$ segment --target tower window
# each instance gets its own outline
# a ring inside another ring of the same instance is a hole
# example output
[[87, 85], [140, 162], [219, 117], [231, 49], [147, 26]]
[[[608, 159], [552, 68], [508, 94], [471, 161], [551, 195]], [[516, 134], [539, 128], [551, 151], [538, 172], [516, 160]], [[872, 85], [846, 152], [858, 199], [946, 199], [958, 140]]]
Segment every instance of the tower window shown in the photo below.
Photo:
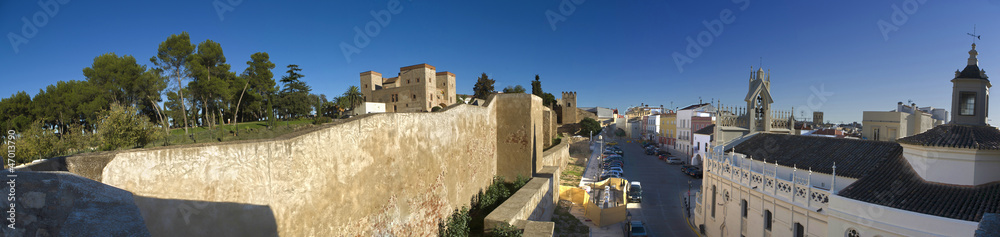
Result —
[[743, 199], [741, 202], [742, 216], [744, 218], [746, 218], [748, 215], [748, 204], [747, 200]]
[[966, 116], [974, 116], [975, 112], [976, 92], [961, 92], [959, 100], [959, 108], [960, 112], [959, 115]]
[[764, 217], [764, 228], [769, 231], [771, 230], [772, 217], [772, 213], [768, 210], [765, 210]]
[[420, 78], [416, 78], [416, 82], [420, 83], [418, 82], [420, 82]]

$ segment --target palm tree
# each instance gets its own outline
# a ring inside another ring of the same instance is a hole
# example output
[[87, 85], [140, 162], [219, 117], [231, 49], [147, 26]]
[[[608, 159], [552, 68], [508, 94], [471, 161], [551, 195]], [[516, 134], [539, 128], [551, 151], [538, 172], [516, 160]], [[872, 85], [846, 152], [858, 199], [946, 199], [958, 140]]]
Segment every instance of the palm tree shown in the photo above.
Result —
[[364, 102], [364, 98], [362, 94], [357, 86], [350, 86], [346, 92], [342, 95], [341, 99], [345, 100], [346, 106], [352, 110], [362, 103]]

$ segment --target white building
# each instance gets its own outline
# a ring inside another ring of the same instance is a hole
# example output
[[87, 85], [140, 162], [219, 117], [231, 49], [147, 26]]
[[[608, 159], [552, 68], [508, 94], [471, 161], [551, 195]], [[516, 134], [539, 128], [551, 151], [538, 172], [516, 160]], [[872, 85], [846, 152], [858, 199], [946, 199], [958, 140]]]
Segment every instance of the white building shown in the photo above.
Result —
[[691, 125], [692, 116], [696, 113], [702, 113], [713, 112], [716, 110], [714, 106], [708, 103], [702, 103], [688, 106], [677, 111], [677, 115], [676, 119], [677, 123], [676, 132], [676, 142], [673, 149], [684, 152], [686, 155], [691, 156], [690, 152], [692, 148], [692, 133], [693, 133]]
[[707, 157], [709, 150], [713, 141], [715, 128], [714, 124], [708, 126], [694, 132], [693, 139], [694, 149], [695, 151], [689, 164], [696, 165], [701, 165], [702, 159], [696, 159], [693, 157]]
[[952, 123], [935, 127], [923, 133], [899, 139], [897, 143], [879, 141], [776, 134], [767, 131], [751, 133], [714, 147], [706, 160], [703, 184], [695, 205], [695, 223], [705, 236], [975, 236], [985, 216], [995, 216], [1000, 207], [1000, 130], [987, 124], [989, 81], [983, 70], [978, 68], [974, 43], [968, 65], [953, 78]]
[[661, 125], [660, 121], [661, 117], [659, 114], [653, 114], [648, 116], [645, 120], [646, 125], [645, 128], [645, 134], [647, 134], [646, 139], [655, 140], [659, 137], [659, 133]]
[[365, 102], [356, 107], [353, 111], [353, 115], [357, 115], [373, 113], [386, 113], [386, 104], [377, 102]]

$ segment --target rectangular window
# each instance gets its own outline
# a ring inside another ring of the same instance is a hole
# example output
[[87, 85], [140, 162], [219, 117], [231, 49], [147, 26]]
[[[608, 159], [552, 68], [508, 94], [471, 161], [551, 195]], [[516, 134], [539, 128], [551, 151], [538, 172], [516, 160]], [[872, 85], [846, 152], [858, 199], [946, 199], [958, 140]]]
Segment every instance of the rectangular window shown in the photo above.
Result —
[[974, 116], [975, 112], [976, 92], [960, 92], [959, 104], [960, 102], [959, 108], [960, 112], [959, 115], [966, 116]]
[[769, 231], [772, 229], [772, 214], [769, 210], [765, 210], [764, 217], [764, 228]]
[[716, 186], [713, 185], [712, 190], [712, 202], [708, 205], [710, 205], [712, 210], [711, 212], [711, 216], [714, 220], [715, 217], [717, 203], [716, 205], [716, 195], [717, 193]]

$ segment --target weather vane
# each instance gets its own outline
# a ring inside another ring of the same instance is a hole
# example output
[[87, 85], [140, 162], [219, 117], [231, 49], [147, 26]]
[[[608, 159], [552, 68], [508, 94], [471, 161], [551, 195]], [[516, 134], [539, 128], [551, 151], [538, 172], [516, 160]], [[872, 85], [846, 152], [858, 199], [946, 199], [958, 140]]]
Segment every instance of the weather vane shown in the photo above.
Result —
[[976, 27], [974, 24], [974, 32], [972, 33], [967, 33], [967, 35], [971, 36], [973, 39], [973, 44], [975, 44], [975, 42], [977, 39], [981, 40], [981, 35], [976, 35]]

